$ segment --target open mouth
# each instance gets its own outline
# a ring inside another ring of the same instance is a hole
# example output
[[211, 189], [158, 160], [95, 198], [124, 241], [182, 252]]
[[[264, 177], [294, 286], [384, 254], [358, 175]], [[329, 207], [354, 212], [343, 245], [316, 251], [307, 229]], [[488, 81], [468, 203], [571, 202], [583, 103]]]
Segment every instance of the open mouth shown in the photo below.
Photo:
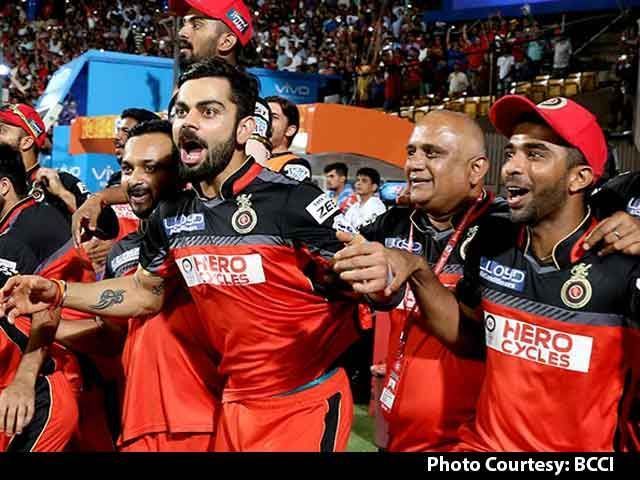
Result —
[[180, 142], [180, 147], [181, 161], [185, 164], [191, 166], [200, 164], [205, 158], [207, 147], [199, 140], [191, 138]]
[[131, 202], [136, 203], [142, 203], [149, 199], [151, 195], [149, 189], [145, 188], [134, 188], [128, 190], [128, 196]]
[[527, 196], [530, 193], [530, 189], [520, 186], [506, 186], [507, 194], [507, 201], [510, 208], [515, 209], [522, 207], [525, 201]]

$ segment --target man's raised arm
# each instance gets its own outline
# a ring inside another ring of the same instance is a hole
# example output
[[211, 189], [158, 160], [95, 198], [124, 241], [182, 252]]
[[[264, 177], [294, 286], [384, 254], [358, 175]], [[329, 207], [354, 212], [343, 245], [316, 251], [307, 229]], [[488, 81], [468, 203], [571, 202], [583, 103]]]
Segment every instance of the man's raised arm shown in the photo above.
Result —
[[161, 277], [139, 268], [135, 275], [92, 283], [74, 283], [66, 284], [60, 281], [49, 280], [38, 276], [18, 276], [10, 278], [0, 292], [0, 314], [6, 314], [11, 323], [17, 316], [32, 314], [52, 307], [61, 306], [99, 315], [128, 318], [154, 314], [161, 310], [165, 295], [165, 280]]

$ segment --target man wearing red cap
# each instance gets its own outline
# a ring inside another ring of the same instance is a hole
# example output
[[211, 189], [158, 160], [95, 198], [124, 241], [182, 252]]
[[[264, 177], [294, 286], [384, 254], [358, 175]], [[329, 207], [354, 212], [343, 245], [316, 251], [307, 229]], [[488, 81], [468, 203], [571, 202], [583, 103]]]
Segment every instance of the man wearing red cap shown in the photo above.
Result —
[[[423, 325], [453, 350], [484, 340], [486, 347], [486, 372], [474, 420], [461, 430], [460, 450], [509, 451], [606, 451], [638, 448], [637, 425], [631, 426], [633, 402], [639, 389], [640, 341], [640, 266], [635, 258], [619, 254], [600, 256], [584, 241], [598, 225], [585, 201], [587, 193], [602, 172], [608, 155], [605, 138], [593, 115], [571, 100], [558, 97], [536, 105], [522, 96], [505, 96], [490, 110], [490, 118], [497, 130], [509, 137], [502, 171], [512, 223], [494, 216], [484, 218], [467, 250], [464, 279], [458, 284], [456, 297], [442, 286], [423, 258], [397, 250], [383, 250], [372, 244], [352, 246], [337, 254], [336, 270], [360, 292], [392, 294], [408, 279], [423, 314]], [[390, 282], [378, 272], [367, 268], [366, 256], [380, 255], [393, 276]], [[613, 231], [605, 241], [614, 241], [626, 232]], [[484, 325], [484, 335], [477, 334], [480, 325]]]
[[179, 16], [184, 17], [184, 23], [179, 33], [180, 51], [180, 65], [182, 70], [193, 63], [209, 58], [218, 57], [233, 65], [237, 65], [239, 53], [242, 48], [248, 45], [253, 35], [253, 28], [251, 20], [251, 13], [242, 0], [169, 0], [169, 8]]
[[59, 210], [68, 222], [71, 218], [71, 214], [88, 198], [89, 192], [83, 183], [74, 176], [66, 172], [57, 172], [53, 169], [41, 168], [38, 162], [38, 153], [44, 146], [46, 142], [46, 128], [40, 116], [31, 106], [23, 104], [5, 105], [0, 108], [0, 144], [8, 145], [15, 150], [20, 152], [32, 187], [32, 192], [36, 198], [44, 199]]

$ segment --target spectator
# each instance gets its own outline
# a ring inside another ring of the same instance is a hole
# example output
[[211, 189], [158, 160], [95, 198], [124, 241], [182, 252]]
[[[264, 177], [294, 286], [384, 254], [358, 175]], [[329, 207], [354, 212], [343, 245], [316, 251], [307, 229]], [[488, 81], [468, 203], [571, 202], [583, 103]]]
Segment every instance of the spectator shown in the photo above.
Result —
[[454, 65], [454, 72], [451, 73], [448, 80], [449, 82], [449, 96], [454, 97], [460, 96], [468, 89], [469, 85], [469, 81], [466, 75], [461, 69], [461, 65], [459, 62]]
[[553, 76], [557, 78], [562, 78], [567, 75], [572, 53], [572, 47], [571, 40], [563, 33], [561, 33], [554, 43], [553, 72]]
[[527, 56], [530, 61], [531, 74], [534, 76], [538, 75], [540, 72], [542, 62], [545, 48], [545, 42], [540, 37], [540, 33], [537, 27], [533, 27], [529, 37], [529, 41], [527, 47]]
[[510, 50], [506, 50], [497, 58], [497, 65], [499, 70], [498, 83], [498, 90], [501, 94], [507, 91], [510, 83], [512, 81], [513, 69], [515, 64], [515, 60], [513, 55]]
[[341, 162], [338, 162], [327, 165], [324, 169], [326, 187], [331, 197], [335, 199], [338, 206], [343, 212], [347, 211], [349, 207], [357, 201], [352, 187], [347, 181], [348, 173], [348, 169], [347, 165]]
[[385, 205], [377, 195], [379, 190], [381, 181], [379, 172], [372, 168], [366, 167], [358, 170], [356, 176], [355, 189], [358, 199], [347, 211], [345, 215], [345, 221], [357, 231], [361, 228], [374, 222], [377, 217], [386, 211]]

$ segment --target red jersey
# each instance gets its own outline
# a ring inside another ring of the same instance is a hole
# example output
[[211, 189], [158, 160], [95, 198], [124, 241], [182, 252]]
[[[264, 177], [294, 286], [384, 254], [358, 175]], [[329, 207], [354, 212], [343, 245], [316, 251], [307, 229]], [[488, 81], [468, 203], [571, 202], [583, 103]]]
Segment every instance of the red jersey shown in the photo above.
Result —
[[[121, 444], [146, 434], [162, 432], [179, 433], [211, 433], [215, 431], [215, 421], [223, 379], [217, 373], [218, 356], [212, 349], [203, 347], [202, 340], [205, 336], [199, 316], [188, 294], [178, 287], [170, 296], [161, 313], [149, 318], [130, 318], [122, 359], [125, 378], [124, 402], [122, 412]], [[143, 235], [137, 232], [127, 236], [113, 247], [107, 259], [106, 279], [135, 273], [137, 267], [139, 250]]]
[[[640, 315], [640, 266], [635, 258], [616, 254], [600, 258], [595, 251], [584, 252], [581, 248], [584, 239], [597, 223], [588, 216], [574, 232], [555, 246], [551, 264], [542, 264], [532, 254], [528, 231], [522, 229], [519, 240], [510, 234], [508, 224], [480, 226], [478, 257], [472, 272], [464, 272], [480, 286], [486, 338], [486, 375], [478, 402], [476, 419], [461, 432], [461, 450], [510, 451], [605, 451], [638, 449], [638, 398], [640, 359], [640, 337], [638, 328]], [[484, 230], [492, 238], [480, 237]]]
[[[484, 361], [463, 358], [453, 353], [432, 335], [422, 328], [419, 309], [414, 309], [416, 302], [410, 289], [405, 299], [397, 308], [390, 312], [391, 325], [386, 366], [387, 373], [386, 384], [398, 356], [401, 334], [407, 322], [408, 326], [401, 373], [393, 404], [393, 408], [389, 411], [382, 409], [388, 421], [389, 431], [388, 450], [410, 452], [447, 450], [459, 441], [458, 433], [459, 427], [474, 417], [476, 403], [484, 376]], [[405, 207], [394, 207], [360, 231], [368, 240], [382, 242], [386, 247], [407, 250], [412, 239], [411, 249], [414, 254], [424, 256], [431, 265], [435, 264], [443, 253], [454, 230], [438, 231], [431, 225], [427, 216]], [[439, 278], [442, 284], [452, 289], [462, 276], [465, 254], [475, 231], [472, 223], [455, 247]], [[495, 201], [485, 214], [499, 214], [504, 208], [503, 202]], [[412, 220], [415, 224], [412, 237], [410, 233]], [[407, 318], [412, 311], [412, 319]]]
[[180, 193], [175, 200], [161, 203], [151, 216], [148, 230], [141, 249], [140, 262], [144, 269], [164, 277], [170, 277], [180, 271], [207, 329], [209, 341], [221, 354], [220, 372], [228, 378], [222, 401], [231, 401], [285, 394], [323, 375], [356, 337], [357, 304], [344, 300], [343, 290], [325, 281], [331, 269], [326, 259], [342, 247], [332, 227], [339, 210], [335, 202], [312, 184], [298, 182], [268, 170], [248, 159], [242, 167], [223, 184], [220, 198], [202, 199], [193, 191]]

